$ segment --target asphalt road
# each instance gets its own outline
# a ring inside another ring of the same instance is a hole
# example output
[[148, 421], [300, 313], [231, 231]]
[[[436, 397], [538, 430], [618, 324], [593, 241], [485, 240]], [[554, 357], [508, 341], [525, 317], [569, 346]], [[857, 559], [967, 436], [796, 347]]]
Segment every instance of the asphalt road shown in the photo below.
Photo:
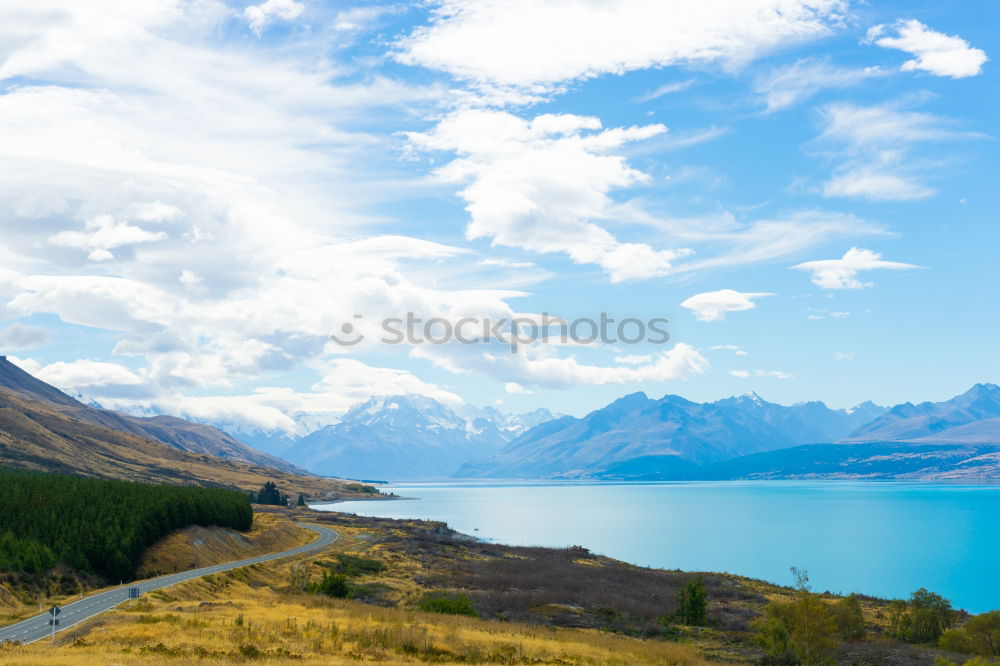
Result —
[[[339, 535], [329, 528], [303, 523], [296, 524], [320, 535], [318, 539], [297, 548], [270, 554], [130, 583], [124, 586], [95, 594], [62, 606], [56, 633], [65, 630], [129, 600], [129, 587], [138, 587], [141, 594], [204, 576], [254, 564], [266, 562], [320, 549], [336, 541]], [[49, 624], [50, 614], [45, 613], [0, 629], [0, 641], [15, 641], [26, 644], [51, 636], [53, 627]]]

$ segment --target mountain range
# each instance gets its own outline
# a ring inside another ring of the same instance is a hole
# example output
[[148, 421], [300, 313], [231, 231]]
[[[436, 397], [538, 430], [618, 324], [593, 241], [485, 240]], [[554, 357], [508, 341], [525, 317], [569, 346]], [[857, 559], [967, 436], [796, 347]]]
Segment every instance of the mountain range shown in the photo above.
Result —
[[587, 478], [613, 480], [687, 480], [832, 478], [911, 479], [987, 479], [1000, 477], [1000, 386], [979, 383], [961, 395], [943, 402], [905, 403], [888, 409], [866, 402], [850, 410], [831, 410], [821, 403], [802, 403], [788, 407], [769, 403], [752, 394], [700, 405], [670, 395], [656, 401], [635, 393], [579, 419], [569, 417], [539, 426], [513, 441], [495, 457], [464, 467], [457, 476], [496, 477]]
[[363, 479], [392, 479], [443, 478], [452, 474], [467, 462], [494, 455], [506, 444], [531, 428], [555, 417], [547, 410], [541, 409], [521, 415], [506, 414], [492, 408], [478, 409], [466, 407], [457, 410], [429, 398], [415, 395], [374, 397], [352, 408], [337, 421], [295, 441], [280, 453], [287, 459], [316, 473]]
[[995, 477], [1000, 470], [1000, 386], [979, 383], [961, 395], [942, 402], [906, 403], [887, 408], [866, 401], [850, 409], [832, 409], [816, 400], [787, 406], [768, 402], [755, 393], [700, 404], [672, 394], [655, 400], [641, 392], [627, 395], [582, 417], [556, 415], [542, 408], [525, 414], [508, 414], [492, 408], [446, 405], [421, 395], [373, 397], [339, 416], [311, 417], [299, 424], [305, 435], [255, 429], [243, 425], [194, 423], [163, 414], [127, 415], [83, 403], [33, 377], [0, 357], [0, 390], [8, 401], [37, 401], [63, 418], [164, 445], [177, 451], [277, 469], [288, 474], [312, 473], [346, 478], [404, 480], [455, 478], [609, 479], [624, 480], [762, 478], [950, 478]]
[[495, 456], [464, 466], [456, 475], [469, 477], [542, 478], [581, 478], [610, 475], [641, 476], [644, 470], [658, 476], [673, 473], [685, 473], [698, 466], [813, 442], [828, 442], [845, 436], [883, 412], [884, 408], [866, 402], [851, 410], [833, 410], [818, 401], [786, 406], [768, 402], [753, 393], [709, 403], [696, 403], [672, 394], [655, 400], [640, 392], [628, 395], [581, 418], [567, 417], [540, 425], [514, 440]]

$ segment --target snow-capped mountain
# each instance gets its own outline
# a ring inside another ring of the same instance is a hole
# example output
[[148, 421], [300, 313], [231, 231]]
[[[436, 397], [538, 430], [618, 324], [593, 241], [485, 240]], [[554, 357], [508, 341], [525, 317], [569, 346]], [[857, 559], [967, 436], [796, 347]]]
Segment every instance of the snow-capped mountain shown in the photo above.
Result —
[[846, 441], [890, 441], [976, 443], [1000, 443], [1000, 386], [989, 383], [981, 383], [973, 386], [966, 392], [946, 401], [914, 404], [909, 402], [896, 405], [877, 418], [853, 431]]
[[464, 406], [456, 410], [427, 397], [411, 395], [372, 398], [352, 408], [337, 421], [301, 438], [281, 453], [283, 457], [316, 473], [363, 479], [419, 479], [448, 477], [468, 462], [493, 455], [504, 445], [533, 426], [554, 417], [548, 410], [541, 409], [522, 415], [506, 414], [492, 408], [480, 409]]
[[513, 441], [492, 458], [471, 463], [461, 469], [457, 475], [502, 478], [584, 477], [602, 476], [636, 478], [680, 473], [697, 466], [808, 443], [829, 442], [843, 437], [862, 424], [880, 414], [884, 409], [866, 402], [851, 410], [832, 410], [819, 401], [786, 406], [768, 402], [753, 393], [709, 403], [696, 403], [675, 395], [667, 395], [657, 401], [640, 392], [627, 395], [581, 418], [566, 417], [541, 424]]

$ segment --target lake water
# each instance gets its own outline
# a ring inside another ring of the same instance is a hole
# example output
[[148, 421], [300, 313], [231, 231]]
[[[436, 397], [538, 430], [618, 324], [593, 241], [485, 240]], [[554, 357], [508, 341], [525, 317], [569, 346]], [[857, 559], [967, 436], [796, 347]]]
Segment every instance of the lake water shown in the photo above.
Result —
[[923, 586], [950, 599], [955, 607], [979, 612], [1000, 607], [1000, 487], [887, 482], [796, 482], [766, 481], [627, 484], [473, 483], [393, 485], [391, 491], [416, 500], [351, 502], [313, 507], [390, 518], [418, 518], [445, 521], [456, 530], [500, 543], [561, 547], [577, 544], [618, 559], [645, 566], [698, 571], [724, 571], [790, 585], [789, 566], [808, 569], [815, 591], [854, 592], [897, 598]]

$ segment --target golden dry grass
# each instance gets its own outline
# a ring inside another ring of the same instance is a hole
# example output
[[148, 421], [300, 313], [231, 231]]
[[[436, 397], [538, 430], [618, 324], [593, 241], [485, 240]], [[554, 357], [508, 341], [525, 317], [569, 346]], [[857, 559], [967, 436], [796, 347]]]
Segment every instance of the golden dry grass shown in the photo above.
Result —
[[[288, 595], [255, 586], [278, 573], [261, 570], [180, 586], [163, 595], [151, 595], [134, 610], [125, 609], [92, 621], [89, 626], [62, 634], [55, 648], [45, 642], [0, 651], [0, 663], [25, 666], [129, 663], [160, 664], [251, 662], [257, 664], [326, 664], [369, 663], [393, 664], [452, 663], [603, 665], [663, 664], [694, 665], [703, 663], [690, 647], [659, 641], [645, 641], [587, 630], [555, 629], [368, 606], [358, 603], [301, 595]], [[215, 602], [188, 600], [187, 597], [215, 597]]]
[[[589, 630], [552, 628], [423, 613], [403, 608], [385, 608], [294, 592], [290, 583], [293, 568], [304, 566], [315, 574], [321, 569], [314, 561], [331, 557], [329, 552], [288, 559], [209, 576], [147, 595], [135, 609], [122, 608], [60, 634], [55, 647], [44, 641], [27, 646], [0, 648], [0, 664], [31, 666], [43, 665], [236, 663], [305, 665], [361, 663], [398, 664], [443, 663], [468, 664], [549, 664], [611, 666], [651, 664], [694, 666], [704, 663], [692, 647], [668, 642], [641, 640]], [[418, 567], [415, 563], [395, 562], [396, 574], [382, 579], [400, 600], [419, 594], [410, 576]], [[342, 537], [330, 550], [372, 554], [370, 535], [365, 530], [338, 527]], [[260, 516], [259, 537], [289, 539], [289, 519], [283, 515]], [[176, 535], [162, 545], [160, 557], [182, 556], [189, 544], [184, 536]]]

